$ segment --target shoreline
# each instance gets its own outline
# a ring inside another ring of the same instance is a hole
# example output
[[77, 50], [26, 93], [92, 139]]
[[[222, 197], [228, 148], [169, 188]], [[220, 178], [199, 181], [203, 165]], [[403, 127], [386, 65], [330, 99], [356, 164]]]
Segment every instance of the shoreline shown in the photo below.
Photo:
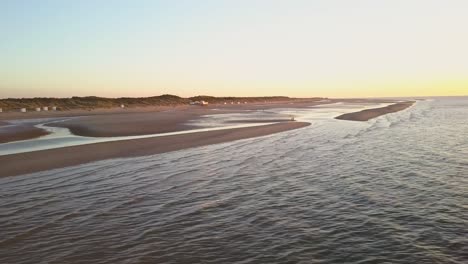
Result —
[[[25, 113], [11, 112], [0, 114], [0, 143], [4, 143], [37, 138], [49, 134], [44, 130], [36, 128], [33, 123], [14, 126], [2, 129], [1, 125], [11, 125], [8, 121], [17, 120], [52, 118], [69, 118], [69, 120], [45, 125], [47, 126], [68, 128], [70, 132], [77, 136], [100, 137], [131, 136], [172, 132], [195, 129], [203, 127], [193, 125], [193, 122], [205, 115], [244, 113], [251, 111], [260, 111], [281, 108], [306, 108], [340, 102], [366, 103], [375, 102], [387, 102], [380, 99], [329, 99], [325, 100], [303, 99], [295, 99], [297, 100], [279, 101], [253, 102], [246, 104], [211, 104], [207, 106], [176, 105], [168, 106], [153, 106], [124, 108], [102, 108], [90, 110], [80, 109], [61, 111], [52, 111], [30, 112]], [[272, 120], [289, 121], [282, 117], [277, 116], [264, 121], [268, 123]], [[8, 131], [21, 131], [21, 135], [14, 135]], [[254, 121], [260, 122], [260, 118]], [[226, 123], [236, 123], [230, 121]], [[243, 122], [247, 120], [238, 120]]]
[[[83, 164], [108, 159], [154, 155], [173, 151], [258, 137], [305, 127], [311, 124], [307, 122], [292, 122], [276, 116], [275, 119], [264, 120], [265, 122], [278, 121], [278, 123], [252, 127], [226, 129], [167, 136], [133, 139], [73, 146], [0, 156], [0, 162], [2, 166], [0, 177], [14, 176]], [[170, 111], [122, 112], [111, 112], [78, 117], [62, 122], [49, 124], [51, 126], [68, 128], [73, 134], [81, 136], [104, 137], [152, 134], [189, 130], [195, 128], [200, 128], [187, 123], [207, 115], [238, 113], [245, 113], [241, 107], [232, 106], [223, 109], [203, 108], [197, 108], [189, 107]], [[406, 101], [392, 104], [384, 107], [369, 109], [337, 116], [335, 119], [354, 121], [366, 121], [390, 113], [401, 111], [413, 105], [415, 101]], [[0, 125], [6, 126], [0, 138], [0, 143], [6, 139], [25, 137], [18, 140], [45, 135], [49, 133], [30, 124], [14, 126], [8, 126], [7, 122], [0, 121]], [[262, 119], [240, 120], [227, 121], [227, 123], [239, 121], [246, 123], [250, 121], [261, 123]], [[304, 107], [310, 106], [310, 104], [300, 105]], [[280, 108], [276, 105], [269, 108]], [[16, 135], [11, 135], [13, 130]]]
[[362, 122], [370, 120], [386, 114], [398, 112], [406, 109], [412, 106], [416, 101], [409, 101], [405, 102], [396, 103], [388, 106], [378, 108], [368, 109], [356, 112], [351, 113], [343, 114], [339, 116], [335, 117], [335, 119], [350, 121], [357, 121]]
[[145, 156], [164, 153], [191, 148], [204, 146], [263, 136], [310, 126], [312, 124], [305, 122], [284, 122], [280, 123], [253, 127], [228, 129], [204, 132], [198, 132], [186, 134], [139, 139], [126, 140], [83, 145], [15, 154], [0, 156], [0, 164], [2, 164], [2, 170], [0, 170], [0, 177], [16, 176], [26, 174], [78, 165], [103, 160], [118, 158]]
[[[206, 115], [248, 113], [248, 111], [256, 111], [279, 108], [301, 108], [328, 103], [314, 100], [293, 100], [289, 101], [277, 101], [227, 105], [221, 104], [214, 104], [207, 106], [176, 105], [172, 106], [156, 106], [125, 108], [107, 108], [90, 110], [81, 109], [62, 111], [48, 111], [20, 113], [12, 112], [0, 114], [0, 125], [11, 125], [8, 129], [4, 129], [0, 126], [0, 143], [6, 143], [23, 140], [34, 139], [49, 134], [46, 130], [35, 127], [36, 122], [18, 125], [11, 124], [7, 121], [34, 119], [52, 118], [69, 119], [59, 122], [46, 123], [45, 126], [67, 128], [73, 134], [77, 136], [94, 137], [107, 137], [136, 136], [152, 134], [168, 133], [203, 128], [203, 125], [195, 125], [196, 121]], [[265, 120], [253, 120], [259, 123], [277, 121], [290, 121], [278, 116]], [[14, 130], [19, 133], [9, 133]], [[226, 122], [227, 124], [236, 122]]]

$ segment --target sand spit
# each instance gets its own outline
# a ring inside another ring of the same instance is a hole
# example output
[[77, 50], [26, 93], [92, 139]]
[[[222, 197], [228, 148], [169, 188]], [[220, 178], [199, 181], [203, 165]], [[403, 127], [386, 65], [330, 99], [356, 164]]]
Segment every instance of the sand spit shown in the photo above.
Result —
[[344, 114], [339, 116], [335, 117], [336, 119], [354, 121], [367, 121], [374, 118], [387, 114], [396, 112], [401, 111], [411, 106], [416, 102], [413, 101], [410, 101], [406, 102], [402, 102], [393, 104], [385, 107], [370, 109], [363, 110], [358, 112]]
[[162, 153], [196, 147], [233, 141], [243, 139], [252, 138], [304, 127], [309, 126], [311, 123], [301, 122], [285, 122], [270, 125], [242, 128], [229, 129], [159, 137], [141, 139], [117, 141], [76, 146], [45, 150], [10, 155], [0, 156], [0, 163], [2, 167], [0, 171], [0, 177], [12, 176], [77, 165], [102, 160], [116, 158], [142, 156]]
[[106, 137], [129, 136], [164, 133], [193, 129], [196, 127], [185, 124], [189, 121], [200, 117], [202, 113], [199, 111], [193, 111], [177, 110], [179, 111], [155, 112], [131, 113], [125, 113], [87, 116], [71, 119], [63, 122], [53, 123], [48, 126], [62, 127], [67, 128], [75, 135], [91, 137]]
[[3, 125], [0, 125], [0, 144], [14, 141], [18, 141], [23, 140], [35, 138], [49, 134], [50, 133], [42, 129], [34, 127], [33, 125], [16, 125], [10, 126], [7, 124]]

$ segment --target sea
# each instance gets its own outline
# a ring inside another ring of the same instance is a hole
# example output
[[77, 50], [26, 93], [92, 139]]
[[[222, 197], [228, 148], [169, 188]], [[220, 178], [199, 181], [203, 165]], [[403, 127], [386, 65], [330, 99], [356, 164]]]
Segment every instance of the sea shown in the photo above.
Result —
[[283, 109], [282, 113], [296, 116], [298, 120], [311, 122], [311, 126], [267, 136], [143, 157], [107, 160], [66, 168], [0, 179], [0, 263], [210, 263], [358, 263], [468, 263], [468, 97], [444, 98], [425, 98], [406, 110], [363, 122], [337, 120], [333, 118], [334, 108]]

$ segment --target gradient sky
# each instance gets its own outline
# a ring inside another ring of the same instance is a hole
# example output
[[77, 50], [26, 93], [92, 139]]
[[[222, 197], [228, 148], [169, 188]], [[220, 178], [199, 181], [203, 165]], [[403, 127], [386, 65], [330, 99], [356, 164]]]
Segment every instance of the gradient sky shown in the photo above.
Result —
[[0, 0], [0, 97], [63, 97], [92, 95], [112, 97], [125, 96], [148, 96], [168, 93], [183, 96], [201, 95], [238, 96], [282, 95], [301, 97], [319, 96], [336, 97], [424, 96], [441, 95], [468, 95], [468, 1], [464, 0], [302, 0], [229, 0], [101, 1]]

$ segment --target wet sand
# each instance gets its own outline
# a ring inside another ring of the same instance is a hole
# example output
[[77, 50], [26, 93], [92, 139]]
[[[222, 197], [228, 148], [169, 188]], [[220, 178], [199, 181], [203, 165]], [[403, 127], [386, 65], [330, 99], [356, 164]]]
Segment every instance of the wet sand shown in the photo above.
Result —
[[7, 123], [3, 124], [3, 126], [0, 122], [0, 144], [14, 141], [18, 141], [23, 140], [35, 138], [49, 134], [48, 132], [42, 129], [34, 127], [33, 125], [23, 125], [7, 126]]
[[198, 111], [176, 110], [178, 111], [156, 112], [132, 113], [125, 113], [87, 116], [71, 119], [67, 121], [49, 124], [52, 126], [68, 128], [73, 134], [81, 136], [96, 137], [106, 137], [129, 136], [164, 133], [187, 130], [197, 128], [186, 124], [186, 122], [197, 119], [207, 111]]
[[[263, 110], [277, 108], [302, 108], [331, 102], [319, 102], [316, 100], [295, 100], [297, 101], [256, 103], [242, 104], [218, 104], [210, 105], [205, 107], [185, 105], [169, 106], [154, 106], [123, 109], [119, 108], [107, 109], [59, 111], [17, 113], [11, 112], [0, 115], [0, 123], [3, 120], [14, 120], [44, 118], [71, 118], [62, 122], [48, 124], [48, 126], [62, 127], [67, 128], [74, 134], [79, 136], [100, 137], [132, 136], [173, 132], [194, 129], [203, 127], [198, 126], [188, 125], [187, 122], [196, 120], [205, 115], [209, 115], [235, 113], [245, 113], [250, 110]], [[37, 138], [48, 133], [31, 125], [21, 127], [21, 133], [15, 136], [0, 131], [0, 143], [4, 143], [12, 141]], [[290, 121], [278, 116], [273, 121], [269, 120], [253, 120], [259, 123], [266, 122], [279, 122]], [[231, 123], [241, 122], [242, 120], [234, 122], [226, 122]]]
[[[193, 106], [180, 107], [156, 112], [152, 111], [140, 112], [121, 112], [98, 115], [93, 115], [80, 117], [63, 122], [54, 123], [49, 126], [66, 127], [75, 135], [93, 137], [103, 137], [130, 136], [173, 132], [194, 129], [203, 127], [198, 126], [188, 125], [187, 122], [191, 121], [195, 121], [201, 117], [207, 115], [242, 113], [248, 113], [248, 111], [254, 111], [271, 109], [276, 108], [302, 108], [316, 105], [323, 104], [315, 101], [310, 102], [306, 101], [305, 102], [299, 101], [299, 102], [255, 104], [227, 105], [212, 105], [207, 107]], [[244, 120], [229, 121], [225, 123], [250, 123], [254, 122], [258, 123], [267, 122], [281, 122], [290, 121], [290, 119], [285, 119], [284, 116], [277, 115], [265, 120], [257, 119], [248, 121]]]
[[[213, 104], [205, 107], [185, 105], [163, 106], [155, 106], [128, 108], [123, 109], [119, 108], [97, 109], [89, 110], [81, 109], [66, 111], [52, 111], [30, 112], [24, 113], [14, 112], [2, 113], [0, 116], [0, 122], [4, 121], [13, 120], [45, 118], [66, 118], [70, 117], [72, 119], [62, 122], [50, 124], [50, 126], [55, 126], [68, 128], [73, 134], [81, 136], [98, 137], [131, 136], [150, 134], [174, 132], [202, 127], [195, 127], [186, 123], [190, 121], [195, 121], [202, 116], [207, 115], [234, 113], [242, 113], [253, 110], [265, 110], [277, 108], [306, 108], [314, 106], [339, 102], [382, 102], [385, 100], [377, 99], [336, 99], [322, 100], [318, 101], [313, 99], [298, 99], [291, 101], [281, 101], [241, 104]], [[18, 129], [18, 133], [6, 133], [0, 130], [0, 143], [37, 138], [48, 133], [29, 124]], [[276, 117], [277, 121], [285, 121], [283, 117]], [[230, 121], [227, 123], [234, 123], [246, 120]], [[269, 120], [263, 120], [264, 122], [273, 122]], [[253, 120], [256, 122], [262, 122], [261, 120]], [[254, 121], [248, 121], [244, 123], [249, 123]]]
[[2, 167], [0, 171], [0, 177], [19, 175], [36, 172], [77, 165], [102, 160], [116, 158], [142, 156], [162, 153], [196, 147], [233, 141], [243, 139], [257, 137], [299, 128], [305, 127], [310, 125], [310, 123], [302, 122], [285, 122], [275, 124], [253, 127], [229, 129], [159, 137], [140, 139], [109, 142], [52, 149], [32, 152], [0, 156], [0, 163]]
[[411, 106], [416, 102], [412, 101], [410, 102], [402, 102], [390, 105], [385, 107], [370, 109], [363, 110], [358, 112], [344, 114], [339, 116], [335, 117], [336, 119], [352, 121], [367, 121], [374, 118], [387, 114], [396, 112], [401, 111]]

